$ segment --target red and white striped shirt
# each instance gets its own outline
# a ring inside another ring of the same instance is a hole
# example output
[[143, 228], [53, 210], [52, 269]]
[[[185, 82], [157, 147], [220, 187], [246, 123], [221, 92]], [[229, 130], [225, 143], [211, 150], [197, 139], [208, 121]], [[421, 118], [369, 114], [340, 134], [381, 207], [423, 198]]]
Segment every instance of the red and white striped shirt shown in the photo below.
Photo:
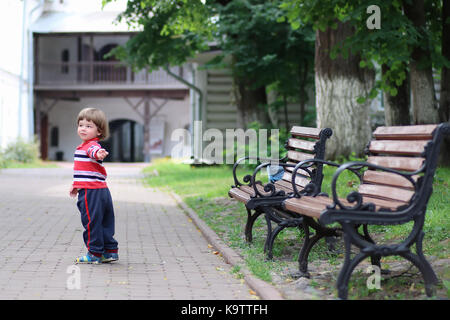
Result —
[[94, 138], [79, 145], [75, 151], [74, 158], [74, 164], [73, 187], [80, 189], [86, 188], [89, 189], [94, 189], [107, 188], [106, 180], [107, 174], [101, 160], [98, 160], [97, 153], [102, 147], [98, 143], [99, 138]]

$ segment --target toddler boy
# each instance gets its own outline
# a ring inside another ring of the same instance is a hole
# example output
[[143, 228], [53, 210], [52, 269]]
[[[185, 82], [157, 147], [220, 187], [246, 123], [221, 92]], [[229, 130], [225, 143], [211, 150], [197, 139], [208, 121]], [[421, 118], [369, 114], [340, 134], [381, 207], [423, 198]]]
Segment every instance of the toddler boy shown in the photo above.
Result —
[[107, 173], [102, 163], [103, 159], [108, 155], [107, 151], [101, 147], [98, 141], [106, 139], [109, 134], [109, 129], [107, 120], [103, 111], [93, 108], [85, 108], [79, 113], [77, 121], [78, 126], [77, 133], [83, 142], [77, 148], [74, 155], [74, 171], [73, 182], [69, 193], [72, 198], [78, 195], [77, 206], [81, 214], [81, 220], [84, 228], [83, 237], [87, 250], [87, 254], [83, 256], [76, 258], [75, 263], [106, 263], [118, 260], [118, 242], [113, 238], [115, 230], [115, 220], [112, 199], [108, 188], [106, 182]]

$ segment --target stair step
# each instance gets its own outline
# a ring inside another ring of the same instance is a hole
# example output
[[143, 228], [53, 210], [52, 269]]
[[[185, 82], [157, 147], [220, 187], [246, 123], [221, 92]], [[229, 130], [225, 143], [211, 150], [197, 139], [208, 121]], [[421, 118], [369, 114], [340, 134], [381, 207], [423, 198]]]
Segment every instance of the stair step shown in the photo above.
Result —
[[207, 116], [207, 120], [210, 121], [225, 122], [223, 121], [232, 122], [236, 122], [236, 114], [234, 113], [208, 113]]
[[216, 84], [212, 85], [208, 85], [207, 87], [207, 91], [208, 93], [212, 92], [225, 93], [230, 93], [231, 91], [232, 90], [230, 85], [224, 84]]
[[228, 103], [224, 102], [226, 103], [208, 103], [207, 108], [208, 111], [211, 112], [235, 112], [237, 111], [237, 107], [229, 102]]

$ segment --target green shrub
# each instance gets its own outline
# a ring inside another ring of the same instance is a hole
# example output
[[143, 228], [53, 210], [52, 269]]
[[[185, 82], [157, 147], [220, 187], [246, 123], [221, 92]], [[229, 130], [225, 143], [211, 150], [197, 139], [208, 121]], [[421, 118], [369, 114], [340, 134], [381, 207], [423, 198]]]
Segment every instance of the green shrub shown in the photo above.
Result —
[[[267, 156], [269, 158], [278, 158], [274, 154], [278, 154], [278, 157], [280, 159], [284, 157], [286, 153], [285, 147], [284, 146], [289, 134], [285, 128], [279, 128], [279, 136], [270, 136], [271, 129], [277, 129], [270, 126], [264, 128], [259, 122], [255, 121], [248, 124], [248, 129], [256, 131], [257, 146], [253, 146], [246, 143], [243, 147], [245, 151], [244, 156], [250, 156], [254, 154], [258, 156], [263, 155]], [[264, 129], [268, 130], [268, 134], [266, 142], [267, 151], [265, 150], [260, 150], [260, 129]], [[238, 141], [234, 141], [234, 146], [233, 150], [224, 150], [223, 156], [226, 160], [228, 152], [232, 152], [234, 156], [234, 162], [238, 161], [238, 148], [243, 146], [238, 146]], [[253, 169], [258, 165], [253, 162], [246, 161], [242, 163], [243, 167], [247, 167]], [[278, 139], [278, 149], [273, 152], [272, 148], [272, 140]], [[251, 150], [251, 147], [256, 147], [256, 150]]]
[[6, 167], [6, 163], [14, 161], [25, 163], [30, 163], [38, 160], [39, 156], [39, 150], [37, 141], [28, 142], [21, 138], [19, 138], [14, 142], [10, 143], [0, 155], [0, 164], [2, 167]]
[[7, 162], [5, 158], [4, 157], [3, 153], [2, 153], [0, 149], [0, 168], [6, 168], [7, 164]]

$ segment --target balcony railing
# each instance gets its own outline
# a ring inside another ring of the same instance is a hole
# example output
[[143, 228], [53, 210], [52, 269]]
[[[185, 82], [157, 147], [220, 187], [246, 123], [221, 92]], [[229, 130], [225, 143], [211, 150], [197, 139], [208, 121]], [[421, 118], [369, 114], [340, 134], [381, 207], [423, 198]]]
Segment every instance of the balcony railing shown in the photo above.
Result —
[[[42, 85], [51, 86], [74, 85], [131, 85], [135, 84], [140, 85], [171, 86], [181, 85], [181, 83], [168, 74], [165, 70], [161, 69], [150, 73], [146, 69], [139, 72], [133, 72], [131, 68], [126, 66], [119, 62], [113, 61], [96, 61], [88, 62], [39, 62], [36, 67], [35, 85]], [[185, 68], [179, 67], [175, 67], [170, 70], [176, 74], [187, 80], [188, 75]]]

